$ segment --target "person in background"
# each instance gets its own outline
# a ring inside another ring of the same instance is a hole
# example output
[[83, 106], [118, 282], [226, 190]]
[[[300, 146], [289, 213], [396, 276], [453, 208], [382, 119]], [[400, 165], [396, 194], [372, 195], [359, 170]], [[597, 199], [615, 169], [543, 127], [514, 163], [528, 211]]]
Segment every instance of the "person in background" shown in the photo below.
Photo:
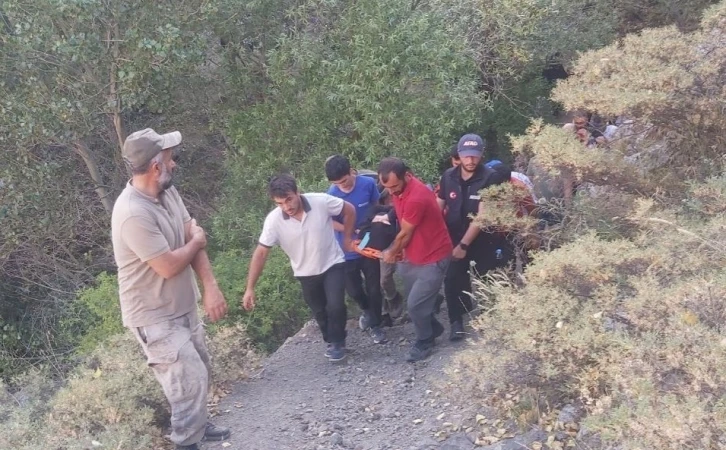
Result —
[[490, 186], [510, 181], [509, 173], [505, 175], [482, 164], [482, 159], [485, 146], [483, 139], [474, 133], [462, 136], [457, 145], [461, 162], [459, 166], [448, 169], [441, 178], [440, 189], [437, 200], [440, 209], [445, 212], [445, 220], [449, 236], [455, 245], [452, 251], [452, 261], [448, 268], [444, 282], [446, 299], [450, 323], [450, 340], [454, 341], [463, 339], [464, 335], [463, 319], [465, 314], [472, 310], [471, 289], [470, 269], [473, 263], [478, 273], [483, 274], [492, 269], [505, 266], [512, 259], [513, 251], [506, 238], [498, 233], [485, 233], [472, 221], [471, 216], [481, 212], [480, 191]]
[[[362, 331], [369, 330], [375, 344], [382, 344], [386, 342], [385, 334], [382, 329], [382, 310], [383, 296], [381, 286], [381, 272], [380, 261], [364, 257], [354, 251], [345, 251], [345, 285], [348, 295], [353, 298], [362, 310], [362, 314], [359, 320], [359, 325]], [[332, 183], [327, 193], [335, 197], [340, 198], [353, 205], [356, 211], [356, 221], [354, 227], [356, 233], [367, 219], [371, 208], [377, 205], [380, 196], [376, 182], [370, 178], [357, 175], [351, 168], [349, 160], [341, 155], [333, 155], [326, 160], [325, 167], [326, 178]], [[343, 222], [334, 219], [333, 225], [338, 243], [343, 244]], [[356, 234], [356, 239], [362, 237]]]
[[227, 314], [227, 304], [214, 276], [205, 248], [207, 243], [205, 231], [190, 216], [172, 181], [176, 164], [173, 159], [174, 149], [181, 144], [182, 135], [177, 131], [161, 135], [149, 128], [128, 135], [123, 145], [122, 156], [133, 176], [115, 202], [111, 220], [113, 252], [118, 269], [119, 294], [123, 324], [132, 331], [146, 355], [148, 364], [160, 384], [171, 407], [171, 439], [179, 450], [198, 450], [199, 442], [226, 440], [230, 435], [229, 429], [215, 426], [208, 422], [207, 398], [211, 375], [210, 358], [205, 340], [204, 328], [197, 314], [199, 292], [194, 273], [198, 275], [204, 287], [203, 308], [210, 320], [217, 321]]
[[398, 271], [403, 280], [407, 299], [407, 310], [415, 329], [416, 341], [412, 346], [406, 359], [410, 362], [422, 360], [431, 354], [436, 338], [443, 333], [444, 327], [434, 318], [434, 304], [448, 267], [452, 250], [452, 243], [446, 230], [446, 226], [433, 194], [422, 182], [415, 177], [401, 159], [390, 157], [382, 160], [378, 169], [380, 182], [391, 194], [400, 229], [392, 244], [382, 252], [383, 261], [390, 264], [395, 263], [403, 251], [403, 261], [398, 264]]
[[[397, 218], [391, 202], [391, 196], [385, 188], [381, 193], [378, 205], [370, 209], [368, 218], [360, 228], [360, 236], [370, 232], [370, 240], [368, 247], [377, 250], [384, 250], [392, 244], [399, 230]], [[404, 320], [403, 299], [397, 288], [393, 277], [397, 265], [380, 260], [381, 276], [380, 282], [383, 294], [382, 317], [382, 326], [392, 327], [396, 319]]]
[[[332, 363], [345, 359], [346, 324], [344, 250], [350, 250], [355, 218], [355, 209], [351, 204], [330, 195], [318, 193], [300, 194], [296, 182], [292, 175], [282, 174], [272, 178], [267, 190], [277, 207], [267, 215], [258, 243], [249, 266], [246, 290], [243, 297], [243, 305], [246, 310], [252, 310], [256, 303], [255, 286], [262, 272], [271, 247], [278, 244], [289, 258], [294, 275], [301, 284], [303, 297], [313, 313], [327, 346], [325, 355]], [[343, 215], [342, 246], [337, 241], [333, 228], [333, 218]]]
[[579, 110], [574, 113], [572, 123], [564, 124], [563, 129], [570, 131], [578, 135], [578, 139], [582, 140], [584, 133], [579, 130], [585, 130], [588, 135], [588, 142], [591, 137], [594, 144], [601, 145], [606, 143], [607, 141], [602, 132], [590, 124], [590, 115], [584, 111]]

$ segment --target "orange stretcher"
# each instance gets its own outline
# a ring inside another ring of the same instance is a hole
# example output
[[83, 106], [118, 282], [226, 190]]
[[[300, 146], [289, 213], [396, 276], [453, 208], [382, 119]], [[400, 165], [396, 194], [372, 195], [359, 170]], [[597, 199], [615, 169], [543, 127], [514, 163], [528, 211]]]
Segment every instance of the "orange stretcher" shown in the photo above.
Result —
[[[366, 246], [369, 241], [370, 237], [369, 233], [365, 233], [367, 234], [360, 240], [353, 240], [352, 242], [354, 250], [358, 253], [365, 257], [372, 259], [382, 259], [382, 252], [379, 250], [371, 248]], [[400, 254], [396, 260], [402, 260], [401, 256]]]

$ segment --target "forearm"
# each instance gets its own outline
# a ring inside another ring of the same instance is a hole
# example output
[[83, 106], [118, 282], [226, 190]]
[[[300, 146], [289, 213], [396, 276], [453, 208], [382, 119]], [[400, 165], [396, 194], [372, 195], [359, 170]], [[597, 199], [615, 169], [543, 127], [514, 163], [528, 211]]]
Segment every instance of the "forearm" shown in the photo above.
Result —
[[[460, 242], [466, 245], [470, 245], [477, 237], [480, 234], [481, 230], [479, 227], [472, 222], [469, 226], [463, 237], [461, 238]], [[456, 245], [459, 243], [453, 243]]]
[[211, 262], [205, 249], [198, 251], [191, 263], [192, 267], [201, 280], [205, 290], [216, 287], [217, 283], [212, 270]]
[[398, 254], [407, 246], [410, 241], [412, 234], [405, 230], [401, 230], [396, 236], [393, 243], [389, 246], [390, 247], [386, 250], [393, 254]]
[[342, 228], [343, 236], [343, 240], [352, 239], [356, 219], [356, 215], [354, 207], [350, 204], [346, 202], [344, 206], [343, 221]]
[[195, 238], [180, 248], [170, 252], [171, 259], [169, 258], [162, 276], [167, 279], [170, 279], [184, 271], [193, 261], [203, 248], [203, 244]]
[[337, 232], [344, 232], [344, 224], [334, 220], [333, 223], [333, 229]]
[[247, 290], [253, 291], [257, 282], [263, 271], [269, 249], [259, 245], [254, 252], [249, 266], [247, 282]]

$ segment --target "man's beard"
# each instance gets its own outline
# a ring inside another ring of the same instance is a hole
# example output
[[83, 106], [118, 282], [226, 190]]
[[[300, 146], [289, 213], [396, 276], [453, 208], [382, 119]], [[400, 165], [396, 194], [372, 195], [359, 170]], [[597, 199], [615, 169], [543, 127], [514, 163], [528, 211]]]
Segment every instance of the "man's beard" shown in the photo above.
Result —
[[173, 172], [166, 169], [166, 166], [161, 166], [163, 167], [162, 172], [162, 176], [159, 182], [159, 188], [162, 192], [170, 188], [173, 184]]

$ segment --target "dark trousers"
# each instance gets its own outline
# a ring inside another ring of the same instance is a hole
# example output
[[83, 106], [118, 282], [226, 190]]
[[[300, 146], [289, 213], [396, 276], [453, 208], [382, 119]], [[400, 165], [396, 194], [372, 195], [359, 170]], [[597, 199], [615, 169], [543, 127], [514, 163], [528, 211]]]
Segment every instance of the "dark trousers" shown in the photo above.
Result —
[[[513, 259], [513, 251], [510, 245], [503, 242], [501, 246], [488, 246], [470, 247], [465, 259], [457, 260], [452, 260], [448, 268], [444, 282], [444, 290], [450, 323], [461, 321], [466, 313], [473, 309], [472, 299], [470, 295], [472, 291], [472, 285], [469, 270], [473, 270], [475, 275], [483, 276], [487, 272], [496, 268], [504, 267]], [[501, 250], [500, 258], [497, 258], [497, 248]]]
[[415, 329], [417, 341], [421, 343], [431, 344], [434, 340], [433, 333], [434, 324], [437, 322], [434, 316], [434, 309], [436, 300], [451, 257], [447, 256], [441, 260], [433, 263], [417, 265], [406, 262], [398, 263], [398, 271], [402, 278], [407, 299], [407, 310]]
[[340, 263], [333, 266], [322, 274], [311, 276], [295, 277], [301, 282], [303, 298], [312, 311], [321, 331], [324, 341], [330, 343], [344, 343], [346, 336], [345, 328], [347, 319], [345, 300], [344, 264]]
[[375, 327], [380, 326], [382, 313], [383, 297], [380, 281], [381, 277], [380, 260], [363, 257], [345, 261], [345, 289], [349, 296], [354, 299], [361, 309], [367, 312], [370, 320], [370, 326]]

